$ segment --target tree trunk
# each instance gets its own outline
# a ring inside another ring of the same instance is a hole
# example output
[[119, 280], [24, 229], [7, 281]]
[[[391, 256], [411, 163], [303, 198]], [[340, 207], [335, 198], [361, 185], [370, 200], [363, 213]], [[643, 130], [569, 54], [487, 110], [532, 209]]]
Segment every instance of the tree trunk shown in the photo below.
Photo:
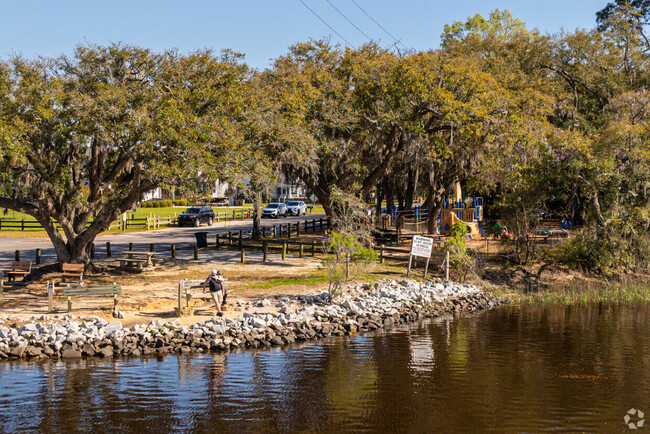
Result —
[[254, 193], [253, 214], [253, 231], [252, 238], [255, 240], [259, 239], [259, 235], [261, 223], [262, 204], [260, 191]]

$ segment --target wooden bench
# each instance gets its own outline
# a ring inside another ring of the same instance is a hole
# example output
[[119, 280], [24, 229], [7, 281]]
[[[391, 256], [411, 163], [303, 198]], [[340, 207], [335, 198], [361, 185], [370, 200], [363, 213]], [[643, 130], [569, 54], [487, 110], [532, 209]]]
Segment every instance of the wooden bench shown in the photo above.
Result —
[[126, 267], [138, 269], [142, 269], [149, 261], [146, 259], [134, 258], [130, 258], [126, 257], [128, 258], [118, 258], [117, 261], [119, 261], [121, 267]]
[[78, 279], [78, 284], [82, 286], [83, 280], [84, 264], [63, 263], [62, 265], [61, 282], [66, 282], [66, 277], [73, 277]]
[[14, 280], [18, 276], [22, 276], [22, 280], [25, 281], [26, 277], [31, 273], [32, 261], [12, 261], [12, 270], [7, 273], [8, 278], [8, 282]]
[[[212, 301], [212, 297], [209, 292], [210, 291], [203, 293], [203, 285], [206, 280], [191, 280], [183, 279], [178, 282], [178, 306], [176, 310], [176, 316], [191, 315], [190, 302], [193, 299], [204, 299]], [[182, 298], [185, 297], [185, 306], [182, 306]], [[205, 284], [206, 291], [210, 289], [207, 283]], [[226, 293], [231, 296], [231, 290]], [[225, 289], [225, 280], [223, 283]], [[192, 292], [193, 290], [197, 292]]]
[[72, 311], [72, 297], [94, 296], [103, 295], [113, 295], [114, 303], [114, 310], [117, 310], [117, 306], [118, 302], [117, 295], [121, 293], [121, 286], [115, 284], [111, 285], [81, 286], [74, 286], [63, 288], [63, 296], [67, 297], [68, 305], [68, 312]]

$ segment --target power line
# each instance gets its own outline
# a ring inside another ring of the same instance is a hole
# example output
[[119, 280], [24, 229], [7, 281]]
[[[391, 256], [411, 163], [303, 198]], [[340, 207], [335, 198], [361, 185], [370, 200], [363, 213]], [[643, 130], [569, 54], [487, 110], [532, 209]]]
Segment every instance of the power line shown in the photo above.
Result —
[[401, 45], [406, 49], [409, 49], [403, 44], [389, 32], [382, 26], [371, 16], [354, 0], [351, 1], [380, 28], [387, 34], [396, 42], [394, 43], [398, 43]]
[[365, 33], [356, 25], [344, 14], [329, 0], [326, 1], [345, 19], [356, 29], [370, 41], [372, 41], [372, 38], [371, 38]]
[[349, 46], [354, 49], [355, 47], [333, 28], [323, 19], [314, 11], [302, 0], [299, 0], [305, 7], [321, 21], [331, 30], [343, 40]]

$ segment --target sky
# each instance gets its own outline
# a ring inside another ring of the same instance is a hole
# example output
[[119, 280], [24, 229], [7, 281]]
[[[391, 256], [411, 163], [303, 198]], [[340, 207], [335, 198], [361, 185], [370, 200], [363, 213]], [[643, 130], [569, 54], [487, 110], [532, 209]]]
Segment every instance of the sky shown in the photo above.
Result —
[[[158, 51], [175, 48], [184, 53], [205, 48], [217, 50], [231, 49], [244, 54], [247, 63], [257, 69], [269, 68], [271, 60], [285, 54], [293, 43], [330, 36], [333, 42], [358, 46], [368, 41], [366, 36], [384, 46], [393, 45], [396, 39], [408, 49], [425, 50], [438, 48], [445, 24], [464, 20], [478, 13], [487, 17], [492, 9], [508, 9], [516, 17], [526, 22], [528, 28], [535, 28], [545, 33], [556, 33], [562, 30], [572, 31], [578, 28], [594, 28], [595, 13], [606, 5], [607, 0], [368, 0], [159, 0], [155, 1], [145, 0], [0, 0], [0, 59], [17, 54], [30, 58], [41, 56], [49, 57], [72, 53], [75, 46], [81, 44], [109, 44], [115, 42], [136, 45]], [[327, 26], [331, 26], [340, 36]]]

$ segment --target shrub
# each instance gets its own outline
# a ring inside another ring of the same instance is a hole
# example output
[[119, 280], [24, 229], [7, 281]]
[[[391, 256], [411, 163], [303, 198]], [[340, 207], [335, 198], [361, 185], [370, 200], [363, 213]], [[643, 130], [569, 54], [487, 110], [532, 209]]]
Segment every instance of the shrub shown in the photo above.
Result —
[[450, 256], [449, 266], [454, 276], [458, 281], [462, 282], [466, 281], [467, 273], [474, 268], [474, 259], [470, 256], [465, 239], [468, 233], [467, 226], [461, 223], [454, 223], [454, 224], [450, 233], [450, 237], [446, 244], [449, 250]]
[[151, 202], [145, 201], [147, 202], [142, 202], [142, 208], [151, 208], [153, 206]]
[[154, 200], [153, 205], [155, 208], [160, 208], [165, 206], [165, 201], [155, 201]]

